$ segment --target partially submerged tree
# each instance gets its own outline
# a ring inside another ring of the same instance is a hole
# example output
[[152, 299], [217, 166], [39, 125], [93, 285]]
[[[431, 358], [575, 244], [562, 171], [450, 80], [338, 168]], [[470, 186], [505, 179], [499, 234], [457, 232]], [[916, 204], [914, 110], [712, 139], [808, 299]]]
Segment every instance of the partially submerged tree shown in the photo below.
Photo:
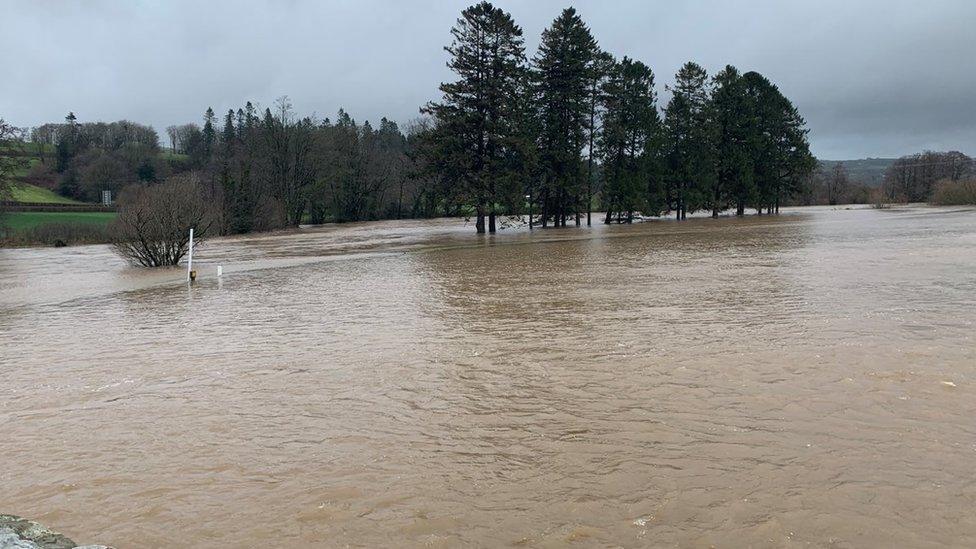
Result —
[[753, 126], [751, 132], [751, 154], [757, 195], [753, 202], [758, 214], [765, 207], [767, 213], [778, 212], [781, 201], [799, 190], [802, 183], [816, 167], [816, 160], [810, 152], [805, 121], [793, 104], [764, 76], [756, 72], [747, 72], [742, 77], [749, 100]]
[[281, 96], [276, 102], [276, 111], [273, 115], [270, 109], [266, 109], [262, 124], [265, 140], [265, 151], [269, 168], [268, 187], [271, 196], [284, 206], [287, 226], [297, 227], [301, 222], [307, 207], [308, 199], [307, 191], [315, 179], [315, 167], [312, 157], [315, 137], [314, 124], [309, 117], [298, 119], [294, 116], [291, 103], [287, 96]]
[[188, 251], [190, 228], [194, 229], [195, 241], [200, 242], [216, 227], [213, 201], [208, 197], [198, 179], [193, 176], [178, 176], [160, 184], [148, 186], [137, 185], [127, 188], [122, 194], [118, 202], [118, 217], [110, 227], [116, 252], [129, 261], [147, 267], [153, 267], [177, 265]]
[[525, 69], [525, 58], [522, 31], [509, 14], [487, 2], [482, 2], [464, 10], [451, 32], [455, 41], [445, 50], [451, 55], [448, 66], [457, 76], [457, 81], [440, 85], [443, 96], [441, 102], [428, 104], [423, 111], [434, 116], [443, 140], [435, 150], [439, 157], [433, 164], [444, 166], [445, 173], [460, 176], [456, 180], [463, 188], [467, 201], [475, 206], [477, 216], [476, 231], [484, 234], [486, 215], [489, 222], [488, 232], [495, 232], [495, 204], [498, 198], [498, 182], [508, 179], [508, 152], [520, 133], [516, 123], [520, 110], [520, 91]]
[[604, 91], [607, 81], [616, 65], [616, 61], [610, 53], [597, 50], [590, 63], [588, 73], [588, 95], [587, 100], [589, 104], [588, 123], [586, 130], [587, 142], [587, 162], [585, 196], [584, 195], [587, 220], [587, 226], [591, 226], [593, 198], [597, 190], [594, 185], [597, 183], [595, 170], [597, 161], [597, 142], [603, 122], [605, 104]]
[[685, 219], [688, 211], [693, 212], [707, 205], [715, 176], [714, 139], [710, 110], [710, 83], [705, 69], [694, 62], [688, 62], [676, 73], [674, 86], [669, 88], [674, 93], [666, 108], [665, 127], [667, 138], [667, 160], [669, 172], [669, 197], [677, 219]]
[[735, 67], [728, 65], [713, 78], [712, 103], [712, 113], [715, 133], [716, 155], [716, 176], [712, 181], [712, 187], [707, 197], [712, 211], [712, 218], [716, 217], [732, 203], [736, 206], [737, 215], [743, 215], [746, 203], [757, 197], [753, 173], [754, 165], [750, 150], [751, 133], [754, 126], [743, 79]]
[[539, 133], [539, 158], [543, 181], [541, 203], [543, 213], [542, 224], [546, 227], [548, 216], [552, 215], [555, 226], [565, 226], [568, 214], [575, 213], [576, 225], [580, 223], [580, 198], [584, 191], [582, 153], [587, 137], [587, 130], [593, 110], [590, 98], [592, 83], [591, 73], [597, 45], [588, 28], [573, 8], [566, 8], [543, 33], [532, 71], [536, 92]]
[[826, 180], [827, 201], [829, 205], [836, 205], [842, 201], [842, 197], [846, 197], [850, 184], [846, 168], [842, 162], [835, 165]]
[[603, 129], [599, 142], [604, 162], [603, 170], [604, 184], [603, 200], [606, 211], [605, 223], [610, 223], [615, 213], [619, 221], [632, 221], [635, 212], [648, 209], [644, 206], [651, 205], [655, 215], [661, 204], [656, 204], [658, 175], [656, 170], [660, 127], [660, 119], [657, 111], [653, 71], [643, 63], [624, 57], [620, 63], [615, 63], [604, 87], [604, 112]]

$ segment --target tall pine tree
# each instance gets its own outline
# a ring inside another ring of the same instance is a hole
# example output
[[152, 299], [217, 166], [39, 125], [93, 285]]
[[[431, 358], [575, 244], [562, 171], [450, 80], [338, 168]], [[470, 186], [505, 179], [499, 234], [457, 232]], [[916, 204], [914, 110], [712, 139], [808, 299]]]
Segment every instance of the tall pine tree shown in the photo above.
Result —
[[624, 57], [620, 63], [613, 66], [604, 88], [604, 114], [600, 145], [603, 157], [605, 223], [610, 223], [615, 212], [619, 221], [632, 221], [635, 212], [645, 210], [650, 197], [648, 191], [653, 177], [654, 157], [658, 151], [652, 149], [657, 143], [656, 137], [660, 130], [660, 120], [657, 110], [653, 71], [643, 63]]
[[675, 83], [671, 90], [673, 95], [667, 107], [665, 120], [667, 143], [667, 157], [670, 200], [676, 213], [676, 219], [685, 219], [688, 211], [694, 212], [704, 206], [714, 173], [713, 133], [709, 110], [709, 83], [705, 69], [694, 62], [687, 62], [676, 74]]
[[765, 208], [767, 213], [778, 212], [781, 200], [797, 191], [803, 179], [811, 173], [816, 166], [816, 160], [810, 152], [804, 120], [795, 107], [768, 79], [756, 72], [747, 72], [742, 77], [751, 115], [752, 122], [750, 155], [754, 166], [753, 175], [757, 186], [753, 204], [759, 214]]
[[440, 86], [443, 97], [440, 103], [429, 103], [423, 110], [433, 115], [440, 130], [435, 135], [443, 139], [435, 149], [441, 157], [435, 164], [458, 176], [467, 199], [474, 203], [477, 211], [477, 233], [485, 233], [485, 216], [489, 217], [489, 231], [494, 232], [498, 182], [504, 179], [509, 168], [507, 151], [518, 137], [519, 99], [520, 86], [525, 68], [524, 42], [521, 29], [509, 14], [485, 1], [465, 9], [452, 29], [453, 43], [444, 49], [451, 55], [447, 66], [457, 75], [457, 80]]
[[717, 171], [709, 198], [713, 217], [717, 217], [720, 211], [725, 210], [731, 203], [736, 206], [737, 215], [743, 215], [746, 203], [755, 198], [756, 192], [753, 174], [754, 167], [749, 147], [753, 126], [750, 107], [743, 78], [735, 67], [728, 65], [713, 78], [712, 108], [715, 124], [716, 167]]
[[565, 226], [567, 213], [574, 212], [579, 225], [580, 198], [584, 190], [582, 152], [586, 140], [590, 116], [590, 79], [591, 65], [597, 52], [597, 44], [588, 28], [573, 8], [566, 8], [543, 33], [539, 49], [534, 59], [534, 77], [540, 122], [539, 151], [543, 177], [543, 226], [551, 213], [557, 225]]
[[586, 130], [587, 134], [587, 158], [586, 185], [584, 197], [586, 212], [587, 227], [592, 225], [592, 203], [595, 192], [596, 176], [595, 170], [598, 159], [597, 141], [602, 121], [604, 102], [604, 88], [616, 65], [615, 60], [611, 54], [599, 50], [594, 56], [588, 68], [588, 86], [589, 118]]
[[209, 161], [214, 151], [214, 146], [216, 142], [216, 128], [215, 130], [216, 117], [212, 108], [209, 106], [204, 115], [203, 138], [204, 155], [206, 160]]

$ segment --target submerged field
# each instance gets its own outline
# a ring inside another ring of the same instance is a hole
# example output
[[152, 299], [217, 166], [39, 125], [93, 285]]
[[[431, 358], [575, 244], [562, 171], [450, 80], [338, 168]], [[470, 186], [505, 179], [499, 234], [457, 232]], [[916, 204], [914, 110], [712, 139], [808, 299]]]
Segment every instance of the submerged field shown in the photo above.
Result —
[[976, 486], [970, 481], [976, 438], [976, 210], [896, 207], [888, 210], [807, 208], [772, 216], [504, 232], [484, 238], [457, 220], [362, 223], [211, 241], [197, 251], [198, 282], [187, 286], [183, 269], [147, 271], [128, 267], [105, 246], [0, 251], [0, 362], [9, 366], [1, 379], [0, 501], [5, 511], [31, 517], [76, 539], [125, 547], [306, 546], [720, 546], [955, 547], [976, 545]]

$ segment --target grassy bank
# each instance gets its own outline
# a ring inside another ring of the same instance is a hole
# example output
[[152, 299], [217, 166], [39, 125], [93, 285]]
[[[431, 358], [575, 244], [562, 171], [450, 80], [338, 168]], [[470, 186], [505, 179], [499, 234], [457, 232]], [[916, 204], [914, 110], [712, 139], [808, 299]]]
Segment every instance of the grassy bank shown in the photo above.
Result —
[[82, 202], [66, 197], [57, 194], [51, 190], [33, 185], [23, 184], [14, 188], [12, 192], [12, 200], [18, 202], [54, 204], [82, 204]]
[[7, 212], [0, 219], [0, 246], [58, 246], [80, 244], [102, 243], [110, 241], [107, 228], [110, 222], [115, 219], [116, 214], [111, 212]]
[[3, 222], [7, 230], [14, 232], [27, 230], [50, 224], [74, 224], [106, 227], [117, 215], [113, 212], [68, 212], [64, 213], [56, 212], [10, 212], [3, 215]]

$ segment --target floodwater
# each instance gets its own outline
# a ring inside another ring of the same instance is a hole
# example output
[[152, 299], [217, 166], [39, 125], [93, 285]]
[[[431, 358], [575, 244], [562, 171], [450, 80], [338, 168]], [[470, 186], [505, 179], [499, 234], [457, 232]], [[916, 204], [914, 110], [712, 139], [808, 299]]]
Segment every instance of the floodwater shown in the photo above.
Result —
[[180, 270], [147, 271], [125, 267], [105, 246], [0, 251], [0, 511], [31, 517], [80, 541], [128, 547], [501, 546], [554, 547], [974, 547], [976, 534], [976, 210], [914, 207], [887, 210], [795, 209], [778, 216], [652, 222], [629, 226], [506, 231], [482, 238], [460, 220], [367, 223], [210, 242], [198, 249], [200, 280], [188, 287]]

